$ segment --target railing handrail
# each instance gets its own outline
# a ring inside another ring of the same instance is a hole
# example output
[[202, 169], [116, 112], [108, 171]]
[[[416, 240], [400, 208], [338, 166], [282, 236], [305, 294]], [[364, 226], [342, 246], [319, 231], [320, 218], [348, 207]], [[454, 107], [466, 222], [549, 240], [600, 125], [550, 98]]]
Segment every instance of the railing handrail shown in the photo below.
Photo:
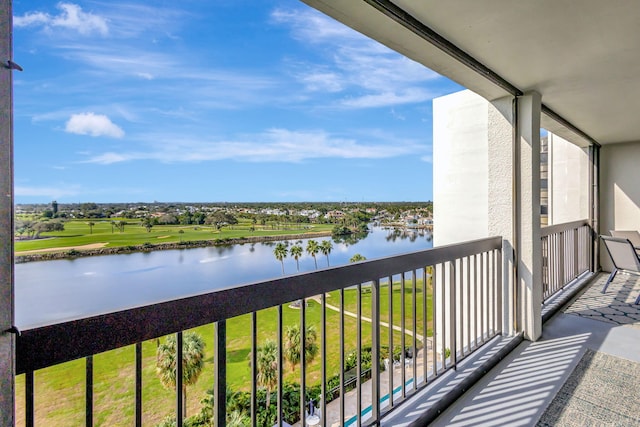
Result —
[[581, 220], [573, 221], [565, 223], [557, 224], [552, 225], [541, 228], [541, 237], [549, 236], [549, 235], [570, 230], [584, 226], [589, 225], [588, 219], [583, 219]]
[[367, 261], [233, 287], [100, 315], [24, 330], [17, 340], [16, 373], [23, 373], [122, 347], [162, 336], [279, 305], [373, 280], [497, 249], [502, 248], [502, 237], [498, 236]]

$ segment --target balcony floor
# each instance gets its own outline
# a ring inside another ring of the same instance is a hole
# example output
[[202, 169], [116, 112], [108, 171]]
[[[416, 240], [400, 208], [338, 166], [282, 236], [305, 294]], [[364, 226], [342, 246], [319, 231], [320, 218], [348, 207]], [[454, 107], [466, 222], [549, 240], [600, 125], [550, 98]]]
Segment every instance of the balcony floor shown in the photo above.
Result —
[[[600, 274], [594, 277], [586, 287], [572, 298], [563, 298], [562, 292], [548, 306], [563, 306], [557, 314], [550, 318], [544, 325], [541, 339], [535, 342], [525, 341], [521, 343], [430, 425], [439, 426], [531, 426], [536, 424], [588, 349], [640, 363], [640, 307], [632, 304], [640, 292], [640, 278], [619, 273], [605, 295], [600, 292], [609, 274]], [[420, 392], [383, 420], [383, 425], [404, 426], [416, 421], [436, 395], [462, 381], [479, 361], [486, 358], [481, 349], [478, 359], [464, 362], [446, 383]], [[639, 402], [629, 402], [629, 408], [640, 407]], [[636, 425], [640, 426], [640, 414]], [[486, 352], [490, 353], [495, 350], [489, 348]], [[601, 425], [607, 425], [605, 419]]]
[[[640, 292], [640, 280], [635, 276], [624, 275], [619, 273], [604, 295], [600, 291], [609, 275], [599, 274], [592, 283], [557, 314], [544, 324], [542, 338], [536, 342], [524, 341], [499, 364], [435, 421], [434, 426], [528, 426], [535, 425], [580, 360], [587, 348], [593, 350], [640, 363], [640, 306], [634, 306], [633, 301]], [[631, 408], [635, 403], [629, 402]]]

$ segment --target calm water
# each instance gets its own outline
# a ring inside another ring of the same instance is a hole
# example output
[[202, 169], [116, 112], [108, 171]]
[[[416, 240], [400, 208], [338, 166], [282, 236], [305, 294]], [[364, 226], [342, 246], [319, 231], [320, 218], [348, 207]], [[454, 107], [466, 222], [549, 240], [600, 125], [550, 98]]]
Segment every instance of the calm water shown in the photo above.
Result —
[[[24, 329], [36, 326], [134, 307], [282, 276], [282, 266], [273, 256], [274, 242], [175, 250], [81, 258], [77, 259], [17, 264], [15, 270], [16, 325]], [[356, 242], [338, 242], [332, 240], [334, 248], [328, 258], [331, 266], [346, 264], [356, 252], [370, 259], [425, 249], [432, 247], [431, 235], [427, 234], [394, 235], [392, 230], [374, 228], [366, 237]], [[314, 259], [305, 253], [299, 260], [301, 272], [315, 270]], [[294, 258], [289, 257], [284, 260], [286, 274], [296, 273], [296, 264]], [[327, 267], [327, 258], [320, 253], [317, 257], [318, 268]], [[302, 246], [306, 249], [306, 240], [302, 240]], [[332, 238], [318, 238], [319, 241]]]

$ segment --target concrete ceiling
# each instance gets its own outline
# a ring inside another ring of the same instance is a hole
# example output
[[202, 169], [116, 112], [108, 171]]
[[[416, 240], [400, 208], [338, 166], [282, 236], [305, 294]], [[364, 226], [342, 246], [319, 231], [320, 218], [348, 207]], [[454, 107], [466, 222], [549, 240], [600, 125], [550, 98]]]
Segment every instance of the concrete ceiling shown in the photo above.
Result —
[[[381, 0], [377, 3], [398, 7], [425, 26], [431, 29], [522, 92], [539, 91], [544, 105], [600, 144], [640, 141], [640, 0], [603, 0], [547, 0], [525, 1], [503, 0]], [[302, 0], [313, 7], [489, 99], [494, 99], [509, 95], [508, 91], [434, 45], [404, 23], [390, 18], [364, 0]], [[582, 145], [588, 141], [548, 115], [543, 117], [543, 126]]]

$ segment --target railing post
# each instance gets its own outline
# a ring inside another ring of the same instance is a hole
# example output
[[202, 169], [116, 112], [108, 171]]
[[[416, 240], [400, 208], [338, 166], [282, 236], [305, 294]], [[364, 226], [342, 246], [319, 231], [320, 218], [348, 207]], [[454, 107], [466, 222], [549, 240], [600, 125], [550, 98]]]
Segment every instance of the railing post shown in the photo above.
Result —
[[226, 424], [226, 341], [226, 320], [219, 320], [215, 325], [214, 383], [214, 419], [216, 427], [224, 427]]
[[[15, 389], [14, 385], [15, 367], [15, 336], [9, 331], [14, 324], [14, 246], [13, 242], [14, 226], [13, 143], [13, 126], [12, 69], [0, 65], [0, 195], [0, 263], [0, 415], [0, 425], [10, 426], [15, 424]], [[12, 0], [0, 0], [0, 60], [3, 63], [12, 58]]]

